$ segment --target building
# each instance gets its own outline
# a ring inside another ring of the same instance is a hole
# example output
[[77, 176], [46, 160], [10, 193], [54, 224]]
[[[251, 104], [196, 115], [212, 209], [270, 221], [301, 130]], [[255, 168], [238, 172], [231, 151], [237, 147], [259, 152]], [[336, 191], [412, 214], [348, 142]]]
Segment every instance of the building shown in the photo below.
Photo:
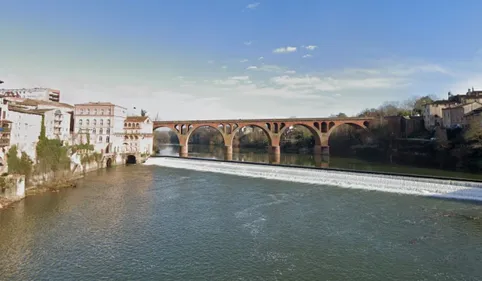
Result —
[[72, 143], [71, 138], [72, 124], [72, 116], [74, 107], [68, 104], [55, 102], [29, 99], [12, 99], [10, 96], [3, 99], [6, 100], [8, 104], [43, 113], [44, 117], [44, 124], [46, 128], [46, 137], [50, 139], [58, 139], [66, 143]]
[[40, 110], [31, 110], [16, 106], [11, 105], [7, 105], [7, 107], [3, 107], [2, 110], [5, 114], [2, 113], [2, 117], [5, 116], [6, 122], [11, 122], [10, 139], [10, 146], [15, 145], [17, 146], [19, 152], [24, 152], [29, 156], [31, 160], [35, 161], [36, 157], [36, 146], [40, 135], [42, 118], [43, 112]]
[[58, 90], [47, 88], [23, 88], [21, 89], [0, 89], [0, 95], [4, 97], [9, 97], [29, 99], [59, 102], [60, 100], [60, 91]]
[[401, 138], [408, 138], [413, 134], [419, 132], [424, 131], [424, 121], [422, 117], [418, 116], [409, 116], [411, 117], [403, 116], [385, 116], [384, 119], [388, 128], [392, 132], [394, 137]]
[[453, 95], [449, 94], [448, 100], [451, 101], [455, 102], [459, 104], [463, 104], [477, 102], [482, 103], [482, 91], [478, 90], [479, 91], [475, 91], [472, 87], [472, 89], [468, 89], [467, 93], [464, 95]]
[[149, 117], [145, 116], [129, 116], [125, 119], [124, 126], [124, 130], [123, 153], [144, 153], [151, 154], [153, 147], [153, 124]]
[[74, 105], [74, 142], [78, 144], [83, 143], [91, 143], [96, 151], [102, 153], [107, 153], [120, 152], [123, 145], [124, 127], [124, 121], [127, 116], [127, 109], [123, 107], [107, 102], [91, 102], [87, 103], [79, 104]]
[[469, 125], [476, 120], [478, 120], [480, 123], [481, 128], [482, 126], [482, 107], [475, 109], [467, 113], [465, 116], [466, 121], [465, 121], [467, 125]]
[[482, 107], [482, 104], [478, 102], [473, 102], [471, 103], [461, 104], [457, 106], [445, 108], [443, 110], [443, 126], [446, 128], [452, 128], [456, 126], [460, 126], [462, 127], [467, 125], [467, 119], [465, 118], [466, 114], [475, 110]]
[[454, 101], [444, 100], [441, 100], [430, 103], [424, 105], [424, 109], [422, 113], [424, 122], [424, 125], [427, 130], [431, 130], [438, 126], [441, 126], [443, 123], [443, 114], [442, 110], [449, 107], [457, 106], [459, 104]]

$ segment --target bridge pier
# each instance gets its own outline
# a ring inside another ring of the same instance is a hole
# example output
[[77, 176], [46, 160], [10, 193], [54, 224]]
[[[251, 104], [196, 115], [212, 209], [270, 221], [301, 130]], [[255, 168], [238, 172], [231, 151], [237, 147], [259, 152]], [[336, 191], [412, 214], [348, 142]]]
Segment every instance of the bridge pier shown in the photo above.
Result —
[[188, 145], [181, 145], [179, 148], [179, 156], [182, 157], [188, 157]]
[[277, 154], [273, 154], [269, 155], [270, 164], [280, 164], [280, 155], [279, 153]]
[[231, 146], [225, 146], [225, 152], [224, 157], [226, 161], [232, 161], [233, 157], [233, 147]]
[[280, 155], [280, 146], [271, 146], [270, 149], [270, 153], [276, 155]]
[[314, 148], [314, 154], [317, 155], [328, 155], [330, 154], [329, 150], [329, 146], [327, 145], [315, 145]]

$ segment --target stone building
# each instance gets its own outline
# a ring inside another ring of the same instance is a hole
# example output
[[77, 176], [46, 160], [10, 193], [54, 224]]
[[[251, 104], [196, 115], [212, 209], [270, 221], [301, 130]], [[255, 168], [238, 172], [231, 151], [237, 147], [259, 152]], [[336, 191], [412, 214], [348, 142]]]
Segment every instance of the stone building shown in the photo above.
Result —
[[463, 127], [467, 125], [467, 120], [465, 117], [468, 113], [481, 107], [482, 107], [482, 104], [478, 102], [470, 102], [472, 103], [461, 104], [457, 106], [445, 108], [443, 110], [443, 126], [446, 128], [452, 128], [456, 126]]
[[146, 153], [150, 155], [152, 153], [153, 145], [153, 124], [149, 117], [145, 116], [128, 116], [124, 122], [123, 147], [122, 151], [126, 153], [139, 153], [143, 154]]
[[90, 142], [96, 151], [102, 153], [111, 153], [120, 152], [123, 145], [124, 125], [124, 121], [127, 115], [127, 109], [118, 105], [113, 104], [109, 102], [87, 102], [89, 103], [75, 104], [74, 119], [74, 139], [77, 144]]
[[455, 101], [444, 100], [440, 100], [431, 103], [425, 104], [422, 114], [424, 122], [424, 125], [427, 130], [432, 130], [438, 126], [442, 126], [443, 122], [443, 114], [442, 110], [451, 107], [456, 106], [459, 104]]

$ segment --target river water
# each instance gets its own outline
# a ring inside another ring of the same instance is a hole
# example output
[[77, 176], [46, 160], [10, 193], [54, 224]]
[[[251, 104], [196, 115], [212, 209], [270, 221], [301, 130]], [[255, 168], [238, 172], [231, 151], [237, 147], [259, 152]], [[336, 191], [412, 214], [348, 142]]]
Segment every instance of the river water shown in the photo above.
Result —
[[77, 188], [31, 196], [0, 212], [0, 280], [458, 280], [482, 280], [482, 204], [394, 194], [244, 177], [154, 166], [134, 165], [95, 172], [80, 180]]

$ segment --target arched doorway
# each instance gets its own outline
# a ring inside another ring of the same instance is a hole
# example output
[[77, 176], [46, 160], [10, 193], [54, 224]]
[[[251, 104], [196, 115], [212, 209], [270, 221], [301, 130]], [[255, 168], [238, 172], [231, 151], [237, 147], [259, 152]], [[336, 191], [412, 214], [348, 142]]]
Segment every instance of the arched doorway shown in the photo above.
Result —
[[112, 159], [110, 158], [109, 157], [106, 161], [106, 167], [108, 168], [112, 167]]
[[132, 155], [128, 155], [126, 161], [126, 163], [127, 165], [132, 164], [136, 164], [137, 162], [136, 156]]

